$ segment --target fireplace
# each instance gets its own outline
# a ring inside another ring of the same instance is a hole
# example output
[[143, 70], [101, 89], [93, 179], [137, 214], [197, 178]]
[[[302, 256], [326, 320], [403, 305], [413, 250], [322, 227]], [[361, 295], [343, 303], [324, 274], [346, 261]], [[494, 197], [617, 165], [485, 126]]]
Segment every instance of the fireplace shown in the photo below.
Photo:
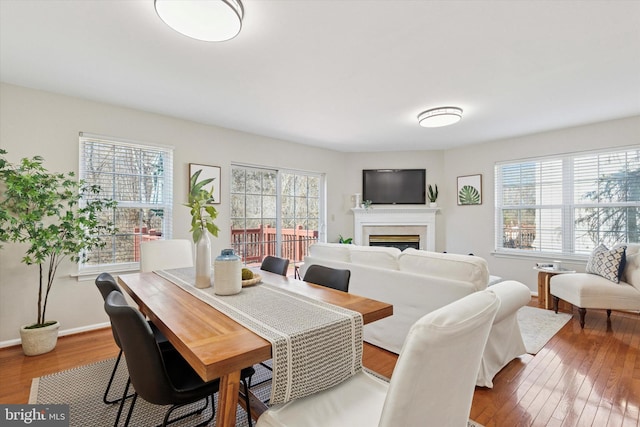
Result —
[[[358, 245], [377, 245], [377, 242], [371, 243], [370, 236], [391, 236], [398, 237], [397, 241], [409, 244], [413, 247], [424, 250], [435, 251], [435, 215], [439, 208], [417, 207], [413, 206], [401, 207], [396, 206], [382, 207], [376, 206], [370, 209], [353, 208], [354, 218], [354, 243]], [[415, 237], [408, 236], [418, 236], [417, 242], [405, 240], [408, 238], [415, 241]], [[386, 242], [383, 246], [389, 246]]]
[[409, 248], [420, 249], [420, 235], [369, 235], [369, 246], [377, 246], [394, 247], [403, 250]]

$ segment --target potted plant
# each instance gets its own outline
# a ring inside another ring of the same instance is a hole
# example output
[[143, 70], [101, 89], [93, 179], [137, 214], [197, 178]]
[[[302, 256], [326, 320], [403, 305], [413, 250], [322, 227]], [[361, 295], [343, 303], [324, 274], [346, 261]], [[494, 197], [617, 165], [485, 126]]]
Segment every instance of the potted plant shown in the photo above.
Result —
[[23, 350], [26, 355], [36, 355], [51, 351], [56, 346], [59, 323], [46, 317], [47, 302], [60, 263], [68, 257], [75, 262], [85, 262], [88, 258], [88, 251], [106, 246], [102, 236], [116, 232], [113, 223], [105, 221], [98, 213], [116, 207], [116, 202], [99, 197], [100, 188], [77, 180], [73, 172], [65, 174], [49, 172], [43, 165], [43, 157], [23, 158], [18, 164], [12, 164], [5, 158], [6, 150], [0, 150], [0, 242], [23, 243], [29, 245], [21, 262], [27, 265], [39, 265], [39, 280], [36, 323], [22, 327], [20, 331]]
[[210, 178], [197, 182], [202, 170], [197, 170], [190, 178], [190, 189], [188, 203], [184, 205], [189, 207], [192, 218], [190, 231], [196, 247], [196, 287], [201, 288], [206, 288], [211, 286], [211, 244], [207, 233], [211, 233], [214, 236], [218, 236], [219, 229], [215, 224], [213, 220], [217, 217], [217, 211], [211, 203], [214, 201], [213, 194], [213, 186], [209, 191], [204, 187], [212, 182], [215, 178]]
[[340, 233], [338, 243], [343, 244], [352, 244], [353, 240], [354, 239], [350, 237], [348, 238], [344, 238]]
[[430, 207], [437, 207], [437, 203], [436, 203], [438, 195], [438, 189], [437, 184], [432, 187], [432, 185], [428, 185], [428, 196], [430, 203]]

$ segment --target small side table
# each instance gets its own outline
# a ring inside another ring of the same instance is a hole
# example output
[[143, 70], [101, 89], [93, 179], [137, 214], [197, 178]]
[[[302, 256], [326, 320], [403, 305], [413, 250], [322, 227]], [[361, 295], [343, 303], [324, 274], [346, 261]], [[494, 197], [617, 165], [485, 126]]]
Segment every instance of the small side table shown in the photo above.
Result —
[[[553, 276], [557, 274], [575, 273], [577, 271], [563, 268], [558, 269], [534, 267], [534, 270], [538, 271], [538, 307], [546, 309], [552, 309], [550, 290], [550, 281]], [[559, 302], [559, 308], [565, 309], [571, 311], [572, 309], [572, 305], [561, 300]]]

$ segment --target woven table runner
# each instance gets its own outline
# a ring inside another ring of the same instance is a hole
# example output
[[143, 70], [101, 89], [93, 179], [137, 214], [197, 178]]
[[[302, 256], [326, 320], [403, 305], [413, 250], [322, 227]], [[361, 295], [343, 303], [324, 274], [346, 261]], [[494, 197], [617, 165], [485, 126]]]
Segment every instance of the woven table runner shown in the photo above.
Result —
[[267, 283], [245, 288], [239, 294], [227, 296], [214, 295], [213, 288], [200, 289], [195, 287], [195, 272], [193, 268], [182, 268], [155, 272], [211, 306], [258, 335], [271, 342], [273, 359], [273, 377], [270, 404], [284, 403], [331, 387], [345, 380], [362, 369], [362, 317], [360, 313], [287, 291]]

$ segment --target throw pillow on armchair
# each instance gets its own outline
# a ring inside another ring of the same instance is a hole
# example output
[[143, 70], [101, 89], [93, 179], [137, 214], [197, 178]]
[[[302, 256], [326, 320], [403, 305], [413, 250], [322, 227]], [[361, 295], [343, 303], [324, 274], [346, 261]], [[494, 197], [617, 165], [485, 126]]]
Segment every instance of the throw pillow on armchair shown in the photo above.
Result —
[[601, 244], [594, 249], [588, 261], [586, 268], [587, 273], [595, 274], [605, 278], [615, 283], [619, 283], [625, 266], [625, 254], [627, 246], [625, 245], [618, 245], [610, 250], [603, 244]]

